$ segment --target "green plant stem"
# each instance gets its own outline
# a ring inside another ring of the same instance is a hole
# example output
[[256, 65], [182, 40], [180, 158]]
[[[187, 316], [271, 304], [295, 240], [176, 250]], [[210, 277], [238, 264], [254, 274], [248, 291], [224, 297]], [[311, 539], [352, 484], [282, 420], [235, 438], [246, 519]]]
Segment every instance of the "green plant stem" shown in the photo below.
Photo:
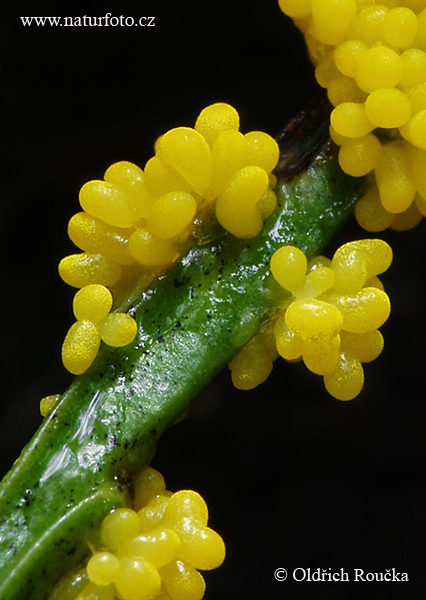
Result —
[[258, 236], [251, 240], [238, 240], [227, 234], [208, 244], [196, 244], [148, 290], [135, 301], [130, 310], [138, 322], [139, 332], [133, 344], [121, 349], [103, 348], [89, 371], [76, 379], [35, 435], [3, 482], [0, 493], [0, 600], [42, 600], [62, 574], [82, 561], [89, 551], [88, 542], [96, 540], [96, 531], [103, 517], [112, 509], [130, 503], [132, 475], [149, 463], [155, 444], [166, 428], [185, 412], [195, 398], [251, 337], [272, 313], [282, 292], [270, 275], [269, 258], [283, 244], [295, 244], [310, 257], [320, 253], [349, 217], [364, 187], [364, 181], [344, 176], [337, 165], [335, 149], [325, 142], [304, 172], [287, 181], [283, 169], [276, 189], [279, 205]]

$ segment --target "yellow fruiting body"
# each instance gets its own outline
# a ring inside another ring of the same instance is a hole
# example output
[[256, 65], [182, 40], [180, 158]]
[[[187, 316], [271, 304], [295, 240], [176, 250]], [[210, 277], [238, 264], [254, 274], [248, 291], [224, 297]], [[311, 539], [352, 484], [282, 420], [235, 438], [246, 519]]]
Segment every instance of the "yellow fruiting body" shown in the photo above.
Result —
[[270, 374], [273, 368], [273, 362], [278, 356], [272, 325], [266, 322], [260, 329], [257, 335], [251, 339], [228, 365], [231, 372], [231, 377], [234, 384], [238, 389], [250, 390], [256, 387], [265, 381]]
[[334, 59], [334, 63], [340, 73], [351, 78], [355, 77], [357, 70], [358, 61], [361, 56], [368, 48], [367, 44], [361, 40], [353, 39], [346, 40], [337, 46], [333, 55]]
[[305, 281], [307, 265], [307, 260], [305, 254], [298, 248], [290, 246], [283, 246], [272, 255], [271, 262], [271, 271], [274, 277], [283, 288], [293, 292], [295, 292], [301, 288]]
[[45, 397], [41, 399], [39, 407], [41, 416], [46, 417], [50, 414], [58, 402], [61, 396], [60, 394], [53, 394]]
[[85, 183], [80, 191], [79, 198], [81, 206], [84, 211], [111, 225], [119, 227], [131, 227], [137, 218], [126, 196], [117, 185], [106, 181], [96, 180]]
[[201, 600], [205, 592], [205, 583], [201, 574], [192, 566], [182, 561], [178, 560], [161, 569], [161, 576], [167, 591], [172, 600]]
[[225, 558], [225, 546], [221, 537], [209, 527], [200, 527], [185, 520], [176, 526], [176, 531], [179, 536], [180, 542], [177, 552], [179, 559], [199, 570], [211, 570], [220, 566]]
[[[424, 168], [418, 168], [418, 163], [426, 163], [426, 5], [424, 0], [361, 1], [319, 0], [303, 3], [299, 11], [296, 3], [282, 0], [279, 4], [284, 13], [294, 18], [304, 34], [315, 68], [315, 73], [318, 83], [325, 88], [334, 109], [331, 114], [330, 134], [334, 142], [340, 147], [339, 160], [342, 170], [349, 175], [357, 177], [369, 174], [374, 192], [359, 200], [355, 215], [360, 225], [369, 231], [381, 231], [389, 227], [400, 230], [415, 226], [421, 219], [413, 201], [417, 193], [425, 201]], [[413, 153], [413, 148], [421, 152], [420, 156]], [[366, 139], [370, 140], [365, 148]]]
[[415, 147], [425, 151], [426, 149], [426, 108], [415, 113], [410, 120], [406, 124], [401, 132], [405, 138], [415, 146]]
[[413, 201], [416, 193], [416, 186], [409, 157], [404, 142], [396, 141], [384, 145], [380, 161], [375, 170], [376, 181], [382, 203], [385, 209], [392, 213], [400, 213], [409, 208]]
[[102, 340], [107, 344], [114, 347], [120, 347], [125, 346], [133, 341], [137, 332], [137, 323], [131, 316], [125, 313], [111, 313], [104, 318], [99, 324], [101, 333]]
[[[379, 239], [367, 239], [347, 243], [336, 250], [331, 261], [322, 256], [308, 262], [302, 250], [291, 246], [285, 246], [275, 252], [271, 259], [271, 271], [277, 282], [289, 294], [278, 309], [272, 329], [277, 353], [289, 361], [302, 360], [308, 369], [314, 373], [323, 376], [325, 385], [330, 394], [341, 400], [350, 400], [360, 393], [364, 383], [363, 362], [370, 362], [379, 356], [383, 347], [383, 337], [378, 330], [388, 318], [390, 311], [390, 302], [377, 276], [388, 269], [392, 260], [392, 251], [387, 243]], [[264, 380], [252, 375], [262, 371], [266, 356], [270, 362], [269, 371], [275, 358], [271, 353], [266, 354], [256, 337], [248, 343], [230, 364], [234, 384], [241, 389], [250, 389]]]
[[221, 133], [228, 131], [238, 131], [240, 123], [238, 112], [231, 106], [225, 103], [217, 103], [207, 107], [201, 111], [196, 121], [194, 128], [197, 131], [203, 136], [209, 145], [211, 147]]
[[70, 255], [61, 260], [59, 267], [59, 273], [63, 280], [69, 285], [73, 287], [80, 288], [90, 284], [100, 284], [108, 287], [115, 285], [122, 275], [121, 266], [101, 254], [86, 253]]
[[120, 566], [118, 558], [110, 552], [96, 552], [89, 560], [87, 566], [87, 572], [90, 579], [94, 584], [101, 586], [106, 586], [113, 583], [118, 573]]
[[241, 132], [232, 129], [230, 130], [222, 131], [216, 138], [211, 148], [213, 161], [213, 168], [211, 186], [211, 196], [216, 197], [224, 191], [233, 175], [243, 167], [246, 156], [246, 139]]
[[159, 265], [166, 266], [171, 264], [177, 255], [177, 248], [173, 241], [159, 237], [154, 232], [150, 231], [146, 228], [140, 228], [133, 233], [129, 240], [129, 250], [132, 256], [141, 264], [147, 266], [155, 266]]
[[297, 297], [310, 298], [314, 298], [329, 289], [334, 285], [335, 278], [335, 274], [332, 268], [325, 266], [315, 266], [310, 272], [306, 274], [303, 286], [294, 294], [297, 299]]
[[[127, 161], [121, 161], [111, 165], [106, 171], [104, 175], [104, 181], [117, 185], [126, 198], [127, 202], [133, 214], [137, 218], [146, 217], [149, 212], [151, 200], [147, 187], [146, 179], [143, 170], [136, 165]], [[118, 222], [113, 224], [118, 226]]]
[[175, 524], [184, 519], [189, 519], [200, 525], [206, 525], [208, 518], [208, 509], [206, 504], [202, 497], [197, 492], [190, 490], [182, 490], [175, 493], [170, 499], [167, 506], [164, 517], [166, 522], [170, 524]]
[[309, 16], [311, 13], [311, 0], [279, 0], [279, 4], [281, 9], [287, 14], [292, 17], [298, 18], [303, 17]]
[[277, 142], [272, 137], [265, 133], [260, 131], [253, 131], [245, 134], [246, 150], [245, 165], [252, 165], [260, 167], [269, 173], [273, 170], [277, 163], [279, 158], [279, 148]]
[[415, 48], [410, 48], [400, 55], [400, 56], [404, 66], [403, 74], [400, 81], [400, 85], [403, 89], [418, 85], [426, 81], [426, 51]]
[[361, 227], [370, 232], [380, 232], [390, 227], [394, 220], [395, 215], [392, 213], [386, 210], [380, 200], [380, 196], [376, 186], [372, 186], [368, 191], [357, 203], [355, 209], [355, 216]]
[[84, 212], [78, 212], [70, 219], [68, 227], [68, 234], [70, 238], [76, 246], [87, 253], [100, 254], [121, 265], [126, 265], [134, 263], [134, 259], [130, 254], [128, 250], [128, 239], [133, 231], [133, 229], [120, 228], [112, 226], [89, 214]]
[[256, 205], [257, 209], [261, 216], [263, 220], [267, 219], [274, 211], [277, 206], [277, 198], [275, 192], [270, 188], [268, 188], [258, 201]]
[[402, 48], [409, 46], [413, 43], [416, 37], [418, 26], [418, 22], [415, 14], [411, 9], [404, 7], [398, 7], [389, 11], [386, 15], [383, 21], [383, 26], [382, 33], [387, 43], [391, 46]]
[[[133, 508], [116, 509], [107, 515], [101, 525], [99, 537], [99, 548], [92, 547], [92, 554], [87, 563], [86, 572], [90, 582], [81, 592], [82, 598], [96, 600], [107, 598], [111, 600], [201, 600], [205, 590], [205, 581], [197, 569], [206, 570], [217, 568], [225, 559], [225, 548], [222, 538], [207, 525], [208, 513], [206, 503], [196, 491], [184, 490], [174, 493], [166, 491], [164, 479], [157, 470], [148, 467], [136, 477], [134, 484], [135, 494]], [[144, 519], [149, 513], [156, 518]]]
[[355, 0], [312, 0], [312, 25], [310, 31], [311, 34], [324, 44], [339, 44], [344, 38], [347, 30], [356, 14], [356, 5]]
[[73, 374], [78, 375], [84, 373], [92, 363], [98, 352], [101, 341], [101, 334], [97, 325], [90, 321], [76, 321], [70, 328], [63, 343], [62, 350], [62, 358], [65, 368]]
[[[192, 188], [190, 184], [174, 169], [163, 160], [159, 154], [157, 154], [148, 160], [145, 166], [144, 173], [147, 186], [151, 199], [151, 203], [166, 193], [176, 191], [185, 191], [190, 192]], [[147, 217], [150, 211], [148, 209]]]
[[381, 88], [394, 88], [399, 82], [403, 73], [403, 64], [401, 59], [397, 53], [392, 49], [381, 46], [374, 46], [365, 51], [359, 58], [356, 71], [355, 80], [359, 88], [365, 92], [370, 93]]
[[365, 103], [345, 102], [335, 108], [331, 115], [331, 124], [336, 132], [343, 136], [350, 138], [357, 138], [365, 135], [374, 129], [374, 126], [368, 118], [365, 111]]
[[138, 511], [138, 515], [141, 531], [149, 531], [154, 528], [159, 527], [162, 522], [169, 499], [167, 495], [160, 494], [151, 498], [149, 502]]
[[160, 197], [153, 205], [147, 221], [148, 228], [155, 234], [163, 238], [172, 238], [183, 233], [183, 232], [192, 221], [196, 212], [196, 202], [192, 195], [187, 192], [168, 192]]
[[255, 388], [266, 380], [269, 376], [273, 368], [273, 363], [271, 359], [266, 353], [256, 338], [246, 345], [228, 365], [230, 369], [232, 381], [235, 387], [242, 390], [249, 390]]
[[367, 93], [359, 89], [354, 80], [348, 77], [343, 76], [341, 77], [337, 77], [331, 80], [327, 87], [327, 92], [328, 98], [333, 106], [337, 106], [343, 103], [349, 102], [356, 103], [363, 103], [367, 97]]
[[[160, 271], [169, 267], [190, 245], [193, 231], [204, 219], [209, 225], [216, 219], [227, 232], [242, 238], [255, 237], [278, 203], [273, 189], [277, 181], [272, 172], [278, 160], [279, 150], [277, 142], [264, 132], [256, 131], [241, 134], [238, 111], [227, 103], [220, 102], [203, 108], [193, 127], [177, 127], [160, 136], [155, 145], [155, 155], [146, 162], [144, 170], [129, 161], [117, 161], [105, 171], [104, 180], [89, 181], [81, 187], [79, 197], [82, 210], [71, 218], [68, 229], [71, 240], [84, 252], [63, 258], [58, 271], [67, 284], [84, 290], [75, 300], [77, 320], [98, 324], [104, 343], [115, 346], [127, 345], [135, 338], [137, 327], [133, 321], [117, 311], [117, 307], [102, 308], [95, 296], [83, 303], [82, 298], [89, 295], [90, 285], [104, 286], [108, 294], [125, 293], [127, 288], [135, 285], [140, 289], [140, 280], [153, 281]], [[89, 367], [94, 358], [94, 336], [92, 332], [88, 355], [74, 371]], [[72, 364], [68, 340], [64, 356], [64, 365]], [[83, 327], [78, 325], [79, 336], [83, 336]]]
[[347, 243], [337, 249], [332, 258], [331, 265], [335, 275], [334, 288], [337, 292], [345, 294], [357, 293], [368, 281], [371, 277], [383, 273], [390, 267], [393, 256], [392, 250], [388, 244], [382, 240], [378, 239], [367, 239]]
[[342, 316], [339, 310], [330, 304], [321, 300], [314, 298], [305, 299], [299, 298], [291, 303], [286, 312], [286, 324], [291, 331], [303, 341], [309, 342], [313, 342], [322, 340], [327, 341], [332, 339], [340, 332], [343, 322]]
[[357, 334], [345, 331], [341, 331], [341, 342], [346, 351], [358, 357], [361, 362], [366, 363], [373, 361], [381, 354], [384, 346], [384, 342], [382, 334], [377, 329], [363, 334]]
[[351, 400], [361, 392], [364, 382], [364, 374], [361, 361], [351, 354], [341, 352], [337, 367], [329, 374], [324, 375], [324, 383], [327, 390], [331, 395], [343, 401]]
[[411, 103], [413, 114], [426, 108], [426, 82], [423, 81], [410, 87], [406, 89], [406, 93]]
[[140, 533], [127, 542], [122, 545], [119, 550], [120, 556], [138, 556], [142, 557], [151, 563], [154, 567], [159, 568], [166, 565], [176, 558], [181, 545], [181, 540], [177, 533], [171, 529], [165, 528], [159, 528], [146, 532]]
[[365, 101], [365, 109], [367, 117], [375, 126], [385, 128], [395, 128], [402, 127], [410, 119], [412, 111], [410, 102], [406, 94], [397, 88], [390, 88], [382, 87], [372, 92]]
[[342, 316], [343, 320], [342, 328], [349, 332], [358, 333], [366, 333], [374, 330], [382, 326], [386, 321], [390, 313], [390, 303], [387, 294], [381, 290], [371, 287], [367, 287], [352, 295], [345, 295], [338, 298], [331, 297], [330, 301], [334, 307], [338, 309]]
[[301, 339], [296, 336], [288, 327], [285, 320], [285, 315], [281, 315], [276, 321], [274, 329], [277, 350], [280, 356], [287, 360], [291, 361], [299, 359], [302, 355], [304, 345]]
[[97, 284], [90, 284], [80, 289], [74, 296], [73, 305], [74, 314], [77, 320], [83, 320], [92, 321], [96, 323], [105, 318], [108, 314], [112, 307], [113, 300], [111, 292], [104, 286]]
[[106, 516], [102, 523], [100, 531], [100, 540], [102, 545], [112, 550], [116, 550], [122, 544], [136, 536], [139, 530], [139, 520], [136, 512], [130, 509], [124, 508], [118, 508]]
[[173, 168], [188, 182], [192, 189], [200, 192], [209, 186], [211, 178], [213, 165], [210, 149], [206, 140], [203, 135], [191, 128], [187, 127], [178, 127], [167, 132], [160, 140], [158, 154], [164, 162]]
[[314, 373], [323, 376], [330, 373], [335, 369], [339, 359], [341, 342], [339, 334], [327, 340], [313, 341], [306, 341], [303, 345], [301, 356], [306, 367]]
[[379, 42], [384, 43], [384, 39], [382, 35], [382, 31], [384, 20], [389, 11], [389, 9], [381, 3], [379, 6], [372, 5], [368, 6], [364, 6], [360, 5], [356, 16], [353, 21], [349, 36], [350, 39], [355, 39], [360, 40], [369, 45]]
[[238, 237], [245, 238], [249, 238], [253, 237], [259, 233], [263, 224], [263, 220], [257, 207], [257, 203], [266, 191], [269, 185], [269, 180], [267, 172], [261, 167], [251, 165], [242, 168], [233, 176], [224, 192], [218, 197], [216, 205], [216, 215], [219, 222], [223, 227]]
[[141, 557], [121, 557], [118, 573], [114, 580], [117, 591], [124, 600], [151, 600], [160, 592], [161, 586], [161, 579], [159, 573], [152, 564]]
[[339, 163], [342, 169], [350, 175], [357, 177], [365, 175], [372, 171], [377, 165], [381, 156], [381, 145], [376, 136], [368, 132], [365, 136], [349, 139], [343, 143], [339, 152]]
[[133, 484], [134, 490], [134, 507], [137, 512], [139, 510], [144, 506], [153, 498], [164, 493], [166, 489], [165, 481], [163, 475], [155, 469], [148, 467], [141, 472], [135, 479]]

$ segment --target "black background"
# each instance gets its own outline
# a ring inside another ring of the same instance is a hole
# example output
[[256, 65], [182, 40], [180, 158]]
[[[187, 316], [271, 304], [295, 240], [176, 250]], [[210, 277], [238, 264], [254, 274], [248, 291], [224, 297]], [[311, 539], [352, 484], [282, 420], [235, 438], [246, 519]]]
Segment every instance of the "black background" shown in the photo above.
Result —
[[[1, 290], [0, 333], [1, 337], [0, 470], [5, 473], [39, 424], [38, 401], [45, 395], [63, 391], [71, 380], [59, 361], [61, 342], [72, 320], [71, 301], [73, 292], [57, 276], [58, 260], [75, 250], [66, 235], [67, 220], [78, 210], [77, 191], [86, 180], [101, 177], [108, 164], [124, 158], [143, 165], [152, 154], [155, 137], [175, 125], [192, 125], [201, 108], [215, 101], [228, 101], [240, 111], [242, 131], [261, 129], [275, 135], [308, 101], [317, 89], [301, 37], [273, 0], [169, 1], [151, 2], [90, 5], [77, 2], [18, 2], [16, 15], [132, 16], [155, 15], [155, 27], [23, 27], [18, 16], [4, 17], [1, 39], [1, 143], [0, 218]], [[341, 600], [351, 598], [424, 598], [426, 591], [425, 562], [426, 450], [425, 357], [423, 342], [426, 331], [424, 269], [426, 254], [424, 222], [409, 233], [383, 233], [396, 252], [393, 266], [383, 278], [393, 304], [392, 316], [383, 329], [387, 345], [380, 359], [366, 367], [366, 385], [359, 399], [342, 404], [326, 395], [321, 380], [302, 367], [278, 361], [269, 380], [253, 392], [235, 392], [226, 369], [201, 396], [184, 422], [168, 431], [159, 444], [153, 464], [164, 473], [169, 489], [196, 488], [206, 497], [211, 511], [211, 525], [225, 537], [229, 554], [221, 570], [207, 574], [207, 600], [276, 598]], [[409, 575], [410, 583], [277, 583], [272, 575], [277, 567], [294, 568], [346, 568], [351, 577], [356, 567], [376, 573], [392, 567]], [[329, 256], [338, 243], [366, 235], [352, 222], [328, 251]]]

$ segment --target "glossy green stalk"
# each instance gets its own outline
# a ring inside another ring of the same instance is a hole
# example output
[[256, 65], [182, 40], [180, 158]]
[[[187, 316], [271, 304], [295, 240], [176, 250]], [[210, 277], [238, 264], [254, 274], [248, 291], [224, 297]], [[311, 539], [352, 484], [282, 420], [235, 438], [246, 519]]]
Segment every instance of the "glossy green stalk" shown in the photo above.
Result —
[[96, 539], [96, 531], [102, 518], [112, 509], [130, 503], [132, 475], [149, 463], [155, 445], [162, 433], [184, 412], [203, 389], [253, 335], [273, 311], [281, 291], [271, 276], [269, 262], [271, 256], [282, 244], [295, 244], [310, 257], [320, 253], [351, 213], [364, 185], [364, 181], [344, 176], [338, 167], [335, 152], [329, 144], [324, 144], [305, 171], [291, 180], [280, 179], [277, 188], [279, 205], [258, 236], [251, 240], [239, 240], [227, 234], [207, 244], [196, 244], [148, 290], [135, 301], [130, 310], [140, 326], [135, 342], [122, 349], [103, 348], [90, 370], [76, 379], [35, 435], [3, 482], [0, 494], [0, 600], [37, 600], [46, 598], [52, 586], [64, 572], [78, 564], [89, 552], [88, 542]]

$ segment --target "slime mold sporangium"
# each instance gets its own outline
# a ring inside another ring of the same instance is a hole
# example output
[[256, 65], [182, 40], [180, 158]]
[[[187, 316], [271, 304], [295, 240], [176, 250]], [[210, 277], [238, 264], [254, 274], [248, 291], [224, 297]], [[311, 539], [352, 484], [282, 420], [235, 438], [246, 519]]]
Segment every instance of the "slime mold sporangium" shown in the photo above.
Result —
[[[2, 428], [7, 435], [3, 456], [5, 473], [39, 423], [38, 400], [64, 391], [72, 378], [62, 369], [59, 350], [71, 324], [73, 291], [62, 284], [56, 270], [60, 259], [77, 251], [65, 235], [67, 224], [79, 208], [77, 193], [90, 180], [101, 180], [110, 165], [126, 160], [141, 167], [155, 154], [154, 142], [167, 131], [177, 127], [192, 127], [203, 108], [222, 102], [236, 108], [240, 117], [240, 132], [263, 131], [274, 137], [306, 104], [317, 88], [302, 36], [274, 2], [211, 6], [211, 20], [201, 19], [199, 7], [189, 3], [183, 11], [167, 2], [159, 9], [155, 27], [30, 27], [15, 23], [5, 40], [15, 50], [5, 70], [8, 90], [5, 99], [7, 151], [4, 180], [8, 202], [2, 212], [5, 288], [3, 327], [4, 402]], [[370, 235], [352, 221], [320, 252], [327, 258], [298, 276], [302, 284], [283, 291], [281, 311], [293, 306], [304, 309], [318, 306], [318, 294], [328, 294], [329, 261], [341, 245], [370, 237], [384, 239], [393, 249], [393, 263], [379, 276], [392, 304], [392, 316], [381, 328], [385, 339], [383, 354], [365, 369], [365, 387], [353, 402], [339, 402], [328, 395], [319, 377], [308, 372], [304, 363], [291, 364], [278, 359], [269, 378], [253, 391], [238, 392], [232, 387], [228, 368], [201, 395], [185, 420], [163, 435], [152, 464], [164, 473], [171, 490], [194, 488], [208, 500], [212, 527], [224, 537], [228, 552], [222, 568], [206, 575], [206, 598], [233, 593], [255, 598], [268, 593], [271, 597], [282, 597], [282, 586], [292, 586], [291, 578], [280, 584], [274, 580], [275, 568], [355, 567], [361, 554], [367, 572], [394, 567], [409, 574], [408, 598], [422, 587], [413, 542], [422, 530], [421, 508], [425, 488], [418, 474], [421, 469], [423, 406], [418, 394], [410, 390], [422, 388], [421, 352], [423, 283], [418, 275], [419, 258], [424, 255], [421, 222], [412, 232], [402, 233], [388, 230]], [[393, 144], [406, 144], [382, 133], [365, 132], [366, 139], [358, 144], [345, 140], [340, 158], [343, 169], [352, 151], [364, 163]], [[251, 310], [240, 311], [240, 344], [251, 334]], [[303, 336], [315, 335], [315, 329], [298, 329], [297, 311], [292, 308], [285, 323]], [[391, 226], [405, 229], [417, 220], [401, 216]], [[238, 359], [231, 377], [240, 381], [246, 363]], [[265, 374], [274, 358], [267, 334]], [[330, 331], [336, 332], [337, 312], [319, 304], [329, 315], [334, 314]], [[206, 245], [219, 233], [200, 230]], [[175, 296], [186, 289], [178, 278], [170, 296]], [[343, 593], [337, 584], [325, 583], [327, 593]], [[21, 500], [31, 504], [35, 489], [29, 488]], [[122, 487], [130, 483], [126, 472], [119, 472]], [[97, 396], [92, 407], [97, 412], [105, 396]], [[46, 414], [54, 409], [56, 398], [45, 405]], [[334, 94], [346, 91], [335, 83], [331, 87]], [[91, 444], [91, 458], [96, 461], [96, 444]], [[341, 331], [330, 337], [330, 349]], [[403, 6], [420, 12], [421, 6]]]

